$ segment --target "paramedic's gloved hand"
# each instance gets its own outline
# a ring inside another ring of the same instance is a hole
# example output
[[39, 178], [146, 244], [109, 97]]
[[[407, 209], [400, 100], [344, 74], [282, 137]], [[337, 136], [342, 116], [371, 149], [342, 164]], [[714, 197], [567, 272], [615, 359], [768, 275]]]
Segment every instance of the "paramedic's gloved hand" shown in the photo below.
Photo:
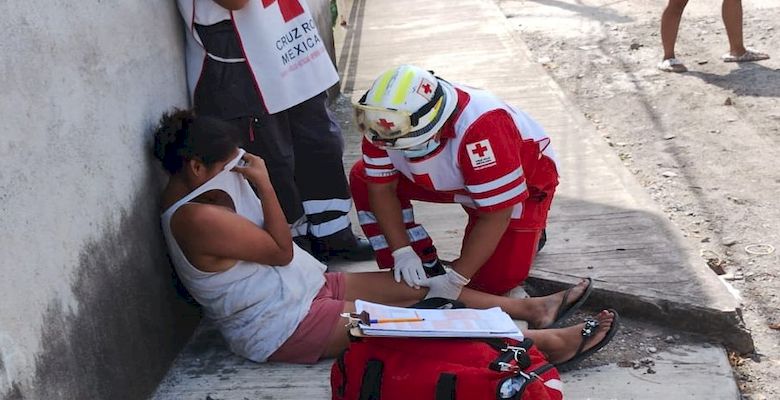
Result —
[[411, 246], [406, 246], [391, 252], [394, 260], [394, 275], [395, 281], [400, 283], [402, 276], [405, 283], [409, 286], [415, 288], [419, 288], [421, 282], [425, 280], [427, 277], [421, 260], [412, 248]]
[[440, 297], [447, 299], [458, 299], [464, 286], [470, 282], [470, 279], [463, 276], [451, 268], [447, 268], [447, 272], [445, 274], [436, 276], [429, 278], [422, 283], [423, 286], [428, 286], [430, 289], [425, 298]]

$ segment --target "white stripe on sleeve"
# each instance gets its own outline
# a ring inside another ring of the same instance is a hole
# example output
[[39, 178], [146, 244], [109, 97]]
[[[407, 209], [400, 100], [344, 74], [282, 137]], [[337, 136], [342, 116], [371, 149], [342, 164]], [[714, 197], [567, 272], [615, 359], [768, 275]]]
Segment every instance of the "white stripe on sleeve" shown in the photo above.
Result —
[[470, 193], [482, 193], [499, 188], [516, 180], [523, 176], [523, 171], [522, 167], [518, 167], [517, 169], [499, 178], [489, 182], [481, 184], [475, 185], [467, 185], [466, 187]]
[[374, 158], [363, 155], [363, 159], [365, 163], [370, 165], [377, 166], [387, 166], [392, 164], [392, 160], [388, 157], [384, 157]]
[[394, 169], [382, 169], [366, 168], [365, 171], [367, 176], [372, 177], [386, 177], [393, 176], [398, 172]]
[[522, 182], [521, 184], [516, 187], [512, 189], [497, 195], [490, 197], [482, 199], [474, 199], [478, 207], [487, 207], [502, 203], [513, 198], [518, 196], [527, 190], [526, 182]]

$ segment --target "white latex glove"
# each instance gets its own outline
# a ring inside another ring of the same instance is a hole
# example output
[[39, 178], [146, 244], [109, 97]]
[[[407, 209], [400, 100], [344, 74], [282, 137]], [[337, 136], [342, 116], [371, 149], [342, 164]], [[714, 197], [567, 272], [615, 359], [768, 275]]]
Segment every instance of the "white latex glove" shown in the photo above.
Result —
[[430, 289], [425, 298], [440, 297], [448, 299], [456, 299], [459, 297], [464, 286], [470, 282], [470, 279], [463, 276], [451, 268], [446, 268], [446, 273], [427, 279], [420, 284], [423, 286], [428, 286]]
[[415, 288], [419, 288], [421, 282], [427, 278], [422, 262], [411, 246], [406, 246], [391, 252], [394, 260], [394, 275], [395, 281], [400, 283], [402, 276], [405, 283], [409, 286]]

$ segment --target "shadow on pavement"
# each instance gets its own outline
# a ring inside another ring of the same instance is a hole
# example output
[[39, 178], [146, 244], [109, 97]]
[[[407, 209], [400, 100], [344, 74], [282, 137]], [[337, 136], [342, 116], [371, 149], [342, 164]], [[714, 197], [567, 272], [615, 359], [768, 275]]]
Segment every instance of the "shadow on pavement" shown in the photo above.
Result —
[[601, 6], [597, 7], [593, 6], [588, 6], [581, 4], [575, 5], [557, 0], [529, 0], [532, 2], [551, 7], [558, 8], [577, 13], [588, 18], [602, 22], [626, 23], [633, 22], [632, 18], [621, 15], [610, 9], [605, 6]]
[[698, 71], [689, 71], [687, 74], [698, 78], [709, 84], [731, 91], [736, 95], [741, 96], [764, 97], [780, 97], [780, 69], [775, 69], [769, 68], [757, 63], [737, 63], [738, 68], [731, 70], [728, 74], [722, 75]]

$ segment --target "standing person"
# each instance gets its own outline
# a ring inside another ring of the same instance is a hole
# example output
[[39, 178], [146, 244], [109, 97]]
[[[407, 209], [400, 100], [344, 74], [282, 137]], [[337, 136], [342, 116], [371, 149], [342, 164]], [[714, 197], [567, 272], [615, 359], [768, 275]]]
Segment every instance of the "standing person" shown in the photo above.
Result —
[[[350, 185], [361, 225], [372, 245], [380, 268], [394, 268], [396, 281], [404, 280], [409, 286], [429, 286], [436, 297], [457, 298], [463, 285], [492, 294], [504, 294], [525, 280], [535, 256], [558, 181], [558, 175], [550, 140], [540, 126], [525, 114], [486, 91], [449, 83], [418, 67], [403, 65], [380, 74], [360, 101], [354, 104], [358, 128], [364, 135], [362, 146], [363, 158], [354, 165], [350, 174]], [[423, 227], [416, 224], [410, 200], [461, 204], [469, 216], [459, 260], [455, 260], [446, 274], [426, 279], [426, 275], [436, 275], [440, 264], [431, 239]]]
[[[743, 13], [741, 0], [722, 0], [722, 17], [731, 49], [720, 58], [725, 62], [749, 62], [769, 59], [769, 55], [745, 47], [743, 41]], [[687, 68], [681, 61], [676, 58], [674, 50], [682, 15], [688, 0], [669, 0], [661, 19], [661, 36], [664, 52], [663, 60], [657, 65], [660, 70], [668, 72], [686, 72]]]
[[178, 5], [186, 25], [188, 83], [195, 111], [201, 115], [214, 116], [230, 122], [243, 132], [242, 146], [263, 158], [267, 163], [270, 176], [296, 241], [303, 244], [308, 237], [312, 254], [324, 262], [334, 255], [355, 259], [371, 259], [371, 250], [368, 242], [353, 235], [347, 214], [352, 204], [342, 162], [343, 140], [339, 127], [327, 108], [325, 90], [338, 82], [338, 75], [328, 55], [304, 0], [178, 0]]

